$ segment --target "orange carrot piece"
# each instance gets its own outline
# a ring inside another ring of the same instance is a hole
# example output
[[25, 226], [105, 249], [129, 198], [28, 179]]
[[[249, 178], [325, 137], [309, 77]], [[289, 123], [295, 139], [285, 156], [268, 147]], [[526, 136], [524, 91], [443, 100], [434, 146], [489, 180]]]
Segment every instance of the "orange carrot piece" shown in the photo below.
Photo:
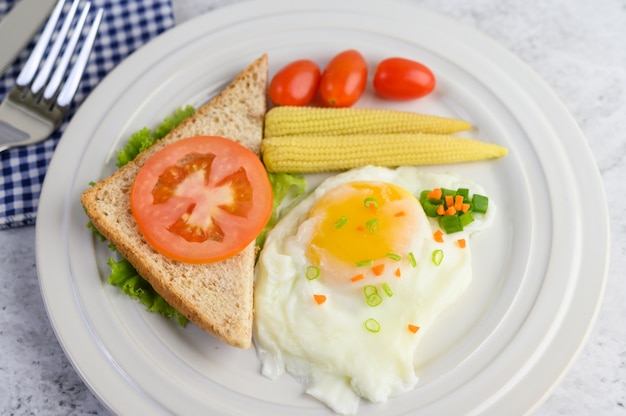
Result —
[[365, 278], [364, 274], [359, 274], [357, 275], [356, 275], [350, 279], [352, 283], [353, 282], [356, 282]]
[[455, 206], [456, 211], [460, 211], [462, 209], [463, 199], [464, 199], [462, 195], [456, 195], [454, 203], [454, 208]]
[[469, 211], [470, 205], [469, 203], [463, 203], [461, 206], [461, 210], [463, 213], [467, 213]]
[[464, 239], [461, 239], [457, 240], [457, 245], [461, 248], [465, 248], [466, 246], [466, 240]]
[[456, 210], [454, 206], [449, 206], [446, 210], [444, 214], [446, 216], [451, 216], [455, 215], [457, 211]]
[[440, 188], [435, 188], [427, 194], [428, 199], [429, 198], [436, 199], [440, 199], [442, 196], [442, 189]]
[[447, 208], [454, 206], [454, 201], [452, 196], [451, 195], [447, 195], [445, 198], [445, 203]]
[[439, 229], [433, 233], [433, 237], [436, 242], [442, 243], [444, 242], [443, 237], [443, 232]]
[[361, 225], [360, 225], [356, 227], [356, 230], [359, 231], [363, 231], [365, 230], [365, 226]]
[[401, 269], [398, 267], [395, 272], [395, 276], [397, 277], [401, 277]]
[[408, 324], [408, 330], [414, 334], [417, 333], [420, 328], [421, 327], [412, 324]]
[[407, 214], [403, 211], [400, 211], [396, 213], [393, 215], [396, 217], [402, 217], [406, 215]]
[[377, 276], [381, 276], [383, 273], [385, 268], [385, 264], [383, 263], [373, 266], [372, 269], [373, 273]]
[[445, 213], [445, 209], [443, 205], [442, 203], [442, 205], [438, 205], [436, 209], [437, 214], [443, 216]]
[[325, 295], [318, 294], [314, 294], [313, 296], [316, 303], [319, 305], [323, 304], [327, 299]]

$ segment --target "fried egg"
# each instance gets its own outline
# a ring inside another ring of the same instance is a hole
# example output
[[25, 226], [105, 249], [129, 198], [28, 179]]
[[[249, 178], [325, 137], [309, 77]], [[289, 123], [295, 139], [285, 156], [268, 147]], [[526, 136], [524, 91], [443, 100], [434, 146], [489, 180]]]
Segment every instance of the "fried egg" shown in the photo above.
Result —
[[478, 217], [460, 232], [444, 235], [442, 243], [432, 236], [439, 228], [437, 220], [427, 217], [418, 199], [421, 191], [440, 187], [452, 189], [469, 188], [472, 193], [486, 194], [478, 184], [447, 174], [426, 173], [414, 167], [390, 168], [368, 166], [329, 177], [283, 217], [268, 235], [256, 268], [254, 339], [264, 375], [274, 380], [286, 371], [303, 383], [306, 392], [340, 414], [356, 414], [361, 397], [375, 403], [414, 389], [418, 381], [414, 365], [417, 346], [439, 314], [458, 299], [470, 283], [472, 277], [469, 235], [488, 226], [496, 210], [491, 200], [487, 214]]

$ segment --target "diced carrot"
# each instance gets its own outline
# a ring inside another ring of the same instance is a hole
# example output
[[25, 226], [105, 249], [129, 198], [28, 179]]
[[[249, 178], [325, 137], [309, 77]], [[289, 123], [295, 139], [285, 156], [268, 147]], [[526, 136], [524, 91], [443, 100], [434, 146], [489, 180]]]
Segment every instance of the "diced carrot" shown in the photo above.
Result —
[[327, 299], [325, 295], [318, 294], [314, 294], [313, 296], [315, 301], [319, 305], [323, 304]]
[[466, 240], [464, 239], [461, 239], [457, 240], [457, 245], [461, 248], [465, 248], [466, 246]]
[[443, 205], [443, 204], [439, 205], [438, 205], [436, 209], [437, 214], [443, 216], [445, 213], [445, 209]]
[[359, 274], [357, 275], [356, 275], [350, 279], [352, 283], [353, 282], [356, 282], [365, 278], [364, 274]]
[[457, 211], [456, 210], [454, 206], [449, 206], [446, 210], [444, 214], [446, 216], [451, 216], [455, 215]]
[[395, 272], [395, 276], [397, 277], [401, 277], [401, 269], [399, 268], [397, 268]]
[[464, 199], [462, 195], [456, 195], [454, 205], [456, 211], [460, 211], [462, 208], [463, 201]]
[[396, 217], [402, 217], [406, 215], [407, 214], [403, 211], [400, 211], [396, 213], [393, 215]]
[[373, 273], [377, 276], [381, 276], [383, 273], [385, 268], [385, 264], [383, 263], [373, 266], [372, 269]]
[[461, 211], [464, 213], [467, 213], [469, 211], [470, 205], [469, 203], [463, 203], [461, 207]]
[[421, 327], [411, 324], [409, 324], [408, 327], [409, 331], [415, 334], [416, 333], [417, 333], [420, 328]]
[[427, 196], [428, 198], [437, 199], [437, 200], [441, 198], [442, 196], [442, 189], [440, 188], [435, 188], [427, 194]]
[[359, 231], [363, 231], [365, 230], [365, 226], [361, 225], [360, 225], [356, 227], [356, 230]]
[[433, 237], [436, 242], [442, 243], [444, 242], [443, 237], [443, 232], [439, 229], [433, 233]]
[[446, 209], [452, 206], [454, 206], [454, 201], [452, 196], [451, 195], [447, 195], [445, 198]]

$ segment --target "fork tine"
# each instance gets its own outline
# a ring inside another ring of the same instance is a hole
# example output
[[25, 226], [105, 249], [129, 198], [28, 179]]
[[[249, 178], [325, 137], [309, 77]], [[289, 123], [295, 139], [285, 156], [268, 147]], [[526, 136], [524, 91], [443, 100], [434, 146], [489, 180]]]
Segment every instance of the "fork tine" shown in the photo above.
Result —
[[76, 92], [81, 79], [84, 72], [91, 52], [94, 45], [103, 14], [103, 9], [99, 8], [96, 15], [93, 20], [92, 25], [85, 39], [78, 56], [63, 87], [60, 92], [56, 101], [57, 105], [63, 108], [64, 107], [68, 107]]
[[90, 7], [90, 3], [86, 3], [77, 22], [70, 39], [66, 46], [60, 61], [57, 66], [44, 91], [43, 96], [44, 100], [49, 100], [55, 95], [61, 84], [65, 73], [76, 48], [79, 39], [83, 29]]
[[59, 0], [52, 12], [35, 46], [23, 68], [20, 72], [16, 80], [16, 84], [23, 87], [29, 84], [33, 79], [36, 73], [40, 63], [43, 57], [48, 44], [51, 38], [55, 27], [57, 23], [65, 2], [65, 0]]
[[70, 28], [80, 0], [74, 0], [68, 13], [65, 17], [61, 28], [40, 70], [31, 87], [32, 93], [36, 95], [39, 93], [48, 80], [63, 45], [67, 37], [67, 34]]

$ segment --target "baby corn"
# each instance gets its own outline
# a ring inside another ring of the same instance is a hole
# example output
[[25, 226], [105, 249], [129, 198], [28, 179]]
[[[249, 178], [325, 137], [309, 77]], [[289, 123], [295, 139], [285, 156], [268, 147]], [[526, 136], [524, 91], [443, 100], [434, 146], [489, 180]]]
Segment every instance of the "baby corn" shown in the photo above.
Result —
[[263, 159], [267, 170], [271, 172], [310, 173], [344, 170], [367, 165], [391, 166], [444, 164], [475, 161], [502, 157], [507, 154], [507, 149], [498, 145], [449, 135], [431, 134], [360, 134], [356, 135], [326, 135], [322, 136], [306, 135], [275, 137], [266, 137], [262, 144]]
[[471, 124], [465, 121], [451, 118], [385, 109], [345, 108], [297, 107], [284, 106], [271, 109], [265, 116], [265, 137], [274, 137], [294, 135], [338, 135], [361, 134], [396, 133], [417, 133], [450, 134], [471, 129]]

